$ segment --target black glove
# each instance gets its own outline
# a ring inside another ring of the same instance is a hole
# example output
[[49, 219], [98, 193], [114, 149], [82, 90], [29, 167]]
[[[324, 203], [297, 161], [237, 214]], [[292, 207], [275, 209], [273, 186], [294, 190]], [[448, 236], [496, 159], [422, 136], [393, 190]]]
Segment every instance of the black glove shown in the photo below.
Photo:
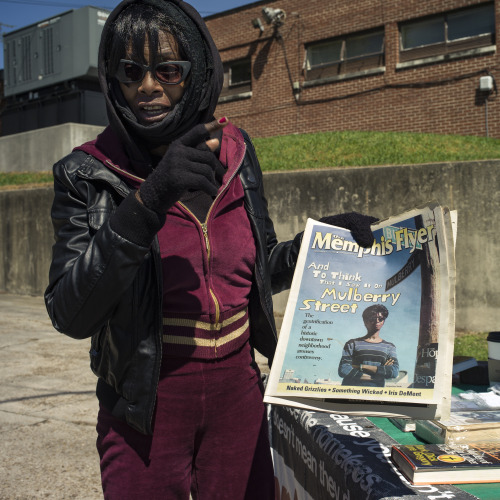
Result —
[[224, 168], [216, 156], [208, 147], [205, 142], [211, 135], [204, 124], [199, 124], [171, 144], [153, 172], [147, 178], [139, 189], [139, 196], [146, 207], [160, 214], [165, 214], [172, 205], [179, 200], [184, 193], [189, 190], [197, 191], [202, 190], [212, 196], [216, 196], [219, 184], [215, 178], [221, 179], [224, 172]]
[[354, 239], [358, 245], [368, 248], [372, 246], [374, 241], [374, 237], [370, 227], [370, 225], [377, 221], [378, 219], [374, 217], [368, 216], [355, 212], [351, 212], [330, 216], [323, 217], [318, 221], [328, 224], [344, 228], [350, 230]]

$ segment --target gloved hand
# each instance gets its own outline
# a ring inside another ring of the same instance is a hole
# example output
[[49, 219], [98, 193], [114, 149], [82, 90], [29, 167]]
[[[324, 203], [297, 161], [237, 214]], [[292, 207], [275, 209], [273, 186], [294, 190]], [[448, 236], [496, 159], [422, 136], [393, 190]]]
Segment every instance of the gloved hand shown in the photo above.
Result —
[[355, 212], [352, 212], [330, 216], [323, 217], [318, 221], [328, 224], [344, 228], [350, 230], [355, 241], [362, 247], [371, 247], [374, 241], [374, 237], [370, 227], [370, 225], [377, 221], [378, 219], [374, 217], [368, 216]]
[[165, 214], [172, 205], [179, 200], [184, 193], [189, 190], [201, 190], [215, 197], [219, 188], [216, 182], [216, 175], [220, 180], [224, 172], [224, 168], [213, 151], [219, 146], [219, 141], [215, 139], [210, 139], [210, 134], [225, 126], [228, 121], [224, 118], [219, 121], [214, 121], [208, 124], [199, 124], [171, 144], [153, 172], [147, 178], [139, 188], [138, 197], [146, 207], [160, 214]]

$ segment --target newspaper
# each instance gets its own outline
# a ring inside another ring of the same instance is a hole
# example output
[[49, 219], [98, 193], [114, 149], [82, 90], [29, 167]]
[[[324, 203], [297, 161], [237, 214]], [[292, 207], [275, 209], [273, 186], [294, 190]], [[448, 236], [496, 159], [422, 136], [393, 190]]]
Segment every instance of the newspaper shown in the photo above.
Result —
[[450, 212], [436, 203], [430, 204], [384, 220], [372, 226], [375, 242], [371, 248], [362, 248], [355, 243], [350, 231], [308, 219], [305, 230], [280, 334], [264, 398], [265, 402], [313, 410], [368, 416], [408, 417], [422, 419], [434, 419], [448, 416], [450, 410], [454, 323], [455, 270], [453, 233]]

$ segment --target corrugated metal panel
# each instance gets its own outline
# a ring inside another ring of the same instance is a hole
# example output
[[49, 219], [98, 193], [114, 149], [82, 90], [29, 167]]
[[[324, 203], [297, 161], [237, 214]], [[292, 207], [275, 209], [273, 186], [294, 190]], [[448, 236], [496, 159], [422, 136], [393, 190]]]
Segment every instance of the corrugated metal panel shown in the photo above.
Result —
[[5, 51], [5, 87], [4, 92], [6, 97], [24, 94], [60, 83], [83, 78], [96, 80], [97, 72], [97, 56], [100, 37], [105, 20], [110, 12], [94, 7], [89, 6], [66, 12], [57, 16], [3, 35]]

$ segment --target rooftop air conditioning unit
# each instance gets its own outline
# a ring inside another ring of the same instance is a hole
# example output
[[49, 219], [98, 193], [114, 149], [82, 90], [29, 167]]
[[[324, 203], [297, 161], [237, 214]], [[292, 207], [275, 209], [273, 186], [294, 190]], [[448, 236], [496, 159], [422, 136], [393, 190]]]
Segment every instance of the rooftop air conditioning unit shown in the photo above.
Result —
[[110, 11], [88, 6], [75, 10], [71, 10], [56, 16], [3, 35], [4, 55], [4, 95], [7, 97], [25, 93], [63, 82], [78, 79], [90, 79], [97, 80], [97, 67], [98, 49], [101, 33]]

